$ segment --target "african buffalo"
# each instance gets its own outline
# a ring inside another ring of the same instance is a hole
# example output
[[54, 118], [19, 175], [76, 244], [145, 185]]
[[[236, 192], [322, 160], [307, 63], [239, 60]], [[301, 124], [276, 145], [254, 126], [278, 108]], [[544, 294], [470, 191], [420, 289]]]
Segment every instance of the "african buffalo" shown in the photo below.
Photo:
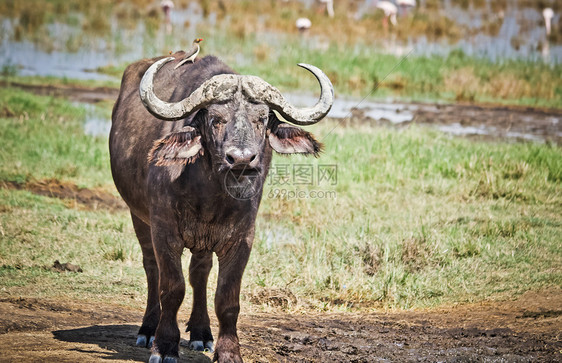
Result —
[[[296, 108], [287, 102], [278, 90], [258, 77], [238, 75], [214, 56], [208, 56], [174, 69], [174, 65], [180, 62], [184, 54], [180, 51], [171, 57], [142, 60], [131, 65], [124, 72], [119, 96], [113, 110], [109, 143], [112, 174], [118, 190], [130, 209], [133, 225], [142, 249], [144, 267], [148, 282], [147, 306], [136, 345], [153, 347], [149, 362], [177, 362], [180, 335], [177, 322], [177, 313], [186, 291], [180, 258], [185, 247], [192, 253], [189, 269], [189, 281], [193, 290], [193, 305], [187, 328], [190, 333], [190, 347], [195, 350], [214, 349], [207, 307], [206, 286], [214, 252], [218, 256], [219, 272], [215, 300], [215, 310], [220, 325], [214, 358], [220, 362], [242, 362], [236, 328], [241, 280], [253, 242], [256, 216], [273, 151], [283, 154], [301, 153], [317, 155], [322, 147], [311, 134], [294, 125], [308, 125], [316, 123], [326, 116], [333, 102], [333, 87], [326, 75], [313, 65], [299, 64], [317, 77], [321, 87], [321, 96], [316, 105], [310, 108]], [[282, 121], [273, 111], [282, 116]]]

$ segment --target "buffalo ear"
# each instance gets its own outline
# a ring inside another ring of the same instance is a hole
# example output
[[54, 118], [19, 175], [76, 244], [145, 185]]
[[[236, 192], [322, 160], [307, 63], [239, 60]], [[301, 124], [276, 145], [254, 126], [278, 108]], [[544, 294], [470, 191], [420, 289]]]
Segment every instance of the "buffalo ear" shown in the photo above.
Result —
[[273, 127], [269, 135], [269, 142], [271, 146], [277, 153], [284, 154], [292, 154], [297, 153], [318, 156], [324, 146], [315, 139], [311, 133], [305, 131], [301, 128], [283, 123], [279, 123]]
[[179, 165], [184, 166], [194, 162], [198, 157], [204, 153], [201, 141], [201, 137], [196, 129], [190, 126], [185, 126], [180, 131], [171, 133], [159, 140], [155, 141], [153, 146], [148, 155], [148, 162], [158, 166], [170, 166]]

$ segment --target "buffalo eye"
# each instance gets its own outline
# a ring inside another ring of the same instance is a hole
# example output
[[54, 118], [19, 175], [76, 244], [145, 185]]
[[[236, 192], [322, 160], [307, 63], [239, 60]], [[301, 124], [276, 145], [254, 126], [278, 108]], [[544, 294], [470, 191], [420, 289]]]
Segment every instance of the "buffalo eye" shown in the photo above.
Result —
[[216, 128], [218, 128], [222, 126], [225, 122], [222, 118], [217, 116], [212, 116], [210, 120], [212, 126]]
[[257, 123], [257, 129], [260, 131], [262, 131], [267, 124], [269, 117], [266, 115], [262, 116], [260, 116]]

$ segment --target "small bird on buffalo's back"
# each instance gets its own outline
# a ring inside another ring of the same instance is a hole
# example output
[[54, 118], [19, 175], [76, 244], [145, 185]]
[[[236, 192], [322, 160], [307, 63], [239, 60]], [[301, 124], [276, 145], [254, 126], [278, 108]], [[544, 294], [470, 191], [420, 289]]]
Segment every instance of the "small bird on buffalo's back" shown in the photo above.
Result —
[[183, 60], [174, 67], [174, 69], [176, 69], [185, 63], [189, 61], [194, 62], [196, 58], [199, 53], [200, 49], [199, 43], [204, 40], [201, 38], [196, 38], [193, 42], [191, 48], [187, 51], [185, 56]]

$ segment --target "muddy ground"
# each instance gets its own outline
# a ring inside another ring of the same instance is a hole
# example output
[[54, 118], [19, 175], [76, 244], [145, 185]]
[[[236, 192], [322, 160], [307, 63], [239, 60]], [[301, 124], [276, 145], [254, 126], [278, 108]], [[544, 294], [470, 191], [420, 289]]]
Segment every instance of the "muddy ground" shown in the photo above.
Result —
[[[411, 120], [398, 123], [394, 123], [386, 118], [376, 119], [369, 117], [369, 106], [362, 105], [363, 101], [357, 100], [357, 108], [352, 108], [345, 118], [335, 119], [341, 126], [357, 123], [366, 123], [396, 127], [407, 127], [412, 124], [427, 125], [437, 128], [449, 134], [472, 137], [482, 139], [506, 139], [518, 141], [550, 142], [558, 145], [562, 144], [562, 109], [537, 108], [520, 106], [479, 105], [469, 104], [427, 104], [421, 103], [401, 104], [396, 106], [396, 113], [404, 113], [413, 114]], [[116, 101], [118, 94], [118, 89], [106, 87], [91, 88], [72, 86], [31, 85], [14, 82], [0, 82], [0, 87], [8, 86], [20, 88], [27, 91], [42, 95], [49, 95], [66, 98], [78, 102], [95, 103], [103, 101]]]
[[[420, 311], [380, 311], [360, 313], [323, 313], [291, 314], [281, 311], [269, 313], [242, 312], [239, 324], [239, 333], [243, 356], [246, 362], [404, 362], [412, 361], [447, 362], [562, 362], [562, 289], [551, 289], [540, 292], [530, 292], [515, 301], [476, 304]], [[147, 349], [134, 346], [137, 331], [142, 318], [142, 307], [129, 308], [107, 303], [72, 302], [19, 297], [0, 299], [0, 344], [3, 348], [2, 362], [40, 362], [47, 361], [68, 362], [147, 361], [150, 354]], [[209, 362], [211, 355], [189, 351], [186, 346], [187, 333], [182, 333], [181, 362]], [[180, 324], [185, 326], [188, 310], [184, 306], [180, 311]], [[216, 335], [217, 321], [212, 316], [212, 329]]]
[[489, 140], [498, 139], [506, 139], [516, 141], [550, 142], [558, 145], [562, 144], [562, 111], [551, 109], [543, 109], [528, 107], [461, 104], [408, 104], [405, 108], [414, 114], [411, 121], [393, 124], [384, 119], [374, 120], [365, 117], [361, 110], [354, 110], [351, 120], [356, 119], [360, 121], [400, 127], [406, 127], [411, 124], [431, 126], [449, 134]]
[[68, 207], [90, 210], [107, 209], [111, 211], [122, 210], [127, 210], [127, 207], [123, 200], [104, 190], [100, 189], [96, 189], [80, 188], [74, 184], [66, 182], [62, 182], [55, 179], [46, 179], [42, 180], [34, 180], [23, 183], [12, 181], [0, 181], [0, 188], [9, 189], [26, 190], [38, 195], [62, 199]]

